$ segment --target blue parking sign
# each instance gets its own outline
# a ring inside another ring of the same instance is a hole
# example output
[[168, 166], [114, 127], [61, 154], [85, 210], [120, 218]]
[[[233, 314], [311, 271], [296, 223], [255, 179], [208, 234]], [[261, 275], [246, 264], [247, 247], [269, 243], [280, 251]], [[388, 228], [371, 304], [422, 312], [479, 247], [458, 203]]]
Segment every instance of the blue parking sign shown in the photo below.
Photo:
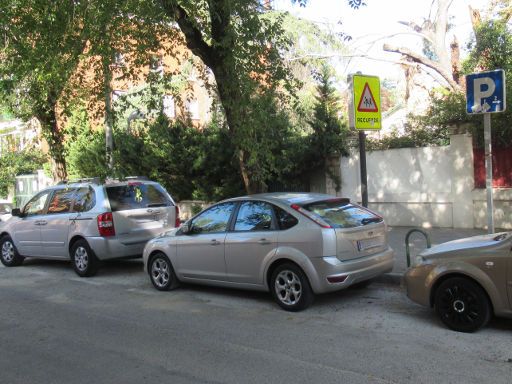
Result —
[[506, 92], [505, 73], [502, 69], [493, 71], [470, 74], [466, 76], [466, 94], [467, 106], [466, 110], [468, 114], [494, 113], [506, 111]]

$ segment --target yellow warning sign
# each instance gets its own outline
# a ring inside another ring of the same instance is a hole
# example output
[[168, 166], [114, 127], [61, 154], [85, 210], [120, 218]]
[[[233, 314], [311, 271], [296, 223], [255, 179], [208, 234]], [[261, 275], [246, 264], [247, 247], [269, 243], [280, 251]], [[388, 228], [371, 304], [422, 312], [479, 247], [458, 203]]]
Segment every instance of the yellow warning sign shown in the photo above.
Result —
[[380, 86], [380, 81], [378, 77], [374, 76], [369, 76], [358, 74], [351, 75], [352, 101], [349, 112], [350, 127], [361, 130], [378, 130], [382, 128], [381, 119]]

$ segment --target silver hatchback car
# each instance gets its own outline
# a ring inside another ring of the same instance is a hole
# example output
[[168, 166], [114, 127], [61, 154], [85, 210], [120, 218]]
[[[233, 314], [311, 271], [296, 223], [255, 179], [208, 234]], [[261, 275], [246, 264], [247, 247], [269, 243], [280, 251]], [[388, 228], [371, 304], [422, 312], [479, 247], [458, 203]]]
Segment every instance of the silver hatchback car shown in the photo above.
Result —
[[30, 199], [23, 209], [12, 209], [12, 218], [0, 223], [0, 261], [6, 266], [16, 266], [21, 264], [25, 257], [31, 257], [51, 259], [71, 259], [76, 273], [81, 276], [92, 276], [97, 272], [98, 260], [141, 256], [146, 242], [163, 231], [179, 226], [179, 210], [171, 197], [160, 184], [143, 179], [130, 179], [125, 181], [113, 180], [102, 184], [97, 181], [86, 181], [57, 185], [43, 190]]
[[286, 310], [295, 311], [303, 309], [310, 305], [315, 294], [343, 289], [355, 283], [367, 280], [392, 270], [394, 259], [394, 253], [387, 243], [387, 227], [382, 217], [345, 199], [323, 194], [299, 193], [269, 193], [225, 200], [204, 210], [177, 229], [164, 233], [148, 242], [144, 250], [144, 266], [155, 288], [159, 290], [170, 290], [184, 282], [269, 291], [280, 306]]

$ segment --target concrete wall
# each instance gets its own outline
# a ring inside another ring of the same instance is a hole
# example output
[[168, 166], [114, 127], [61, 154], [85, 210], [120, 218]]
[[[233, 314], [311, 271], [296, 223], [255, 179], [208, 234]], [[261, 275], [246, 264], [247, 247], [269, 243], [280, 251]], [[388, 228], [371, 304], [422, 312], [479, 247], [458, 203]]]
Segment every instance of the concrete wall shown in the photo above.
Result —
[[[401, 226], [472, 228], [484, 228], [487, 222], [486, 213], [485, 190], [474, 190], [472, 138], [468, 135], [453, 135], [449, 146], [441, 147], [407, 148], [367, 152], [368, 193], [369, 207], [383, 214], [390, 225]], [[340, 193], [356, 201], [361, 201], [359, 157], [355, 151], [350, 157], [341, 159], [342, 188]], [[496, 228], [512, 228], [512, 190], [496, 190], [495, 195]]]

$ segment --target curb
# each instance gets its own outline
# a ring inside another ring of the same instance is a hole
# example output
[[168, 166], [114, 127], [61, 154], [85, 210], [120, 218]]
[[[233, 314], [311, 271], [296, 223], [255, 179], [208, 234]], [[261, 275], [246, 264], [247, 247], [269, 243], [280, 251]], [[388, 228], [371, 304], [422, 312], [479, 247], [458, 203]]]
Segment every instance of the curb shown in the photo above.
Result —
[[386, 284], [396, 285], [400, 286], [402, 281], [403, 275], [402, 273], [387, 273], [379, 276], [374, 279], [374, 281], [379, 283]]

